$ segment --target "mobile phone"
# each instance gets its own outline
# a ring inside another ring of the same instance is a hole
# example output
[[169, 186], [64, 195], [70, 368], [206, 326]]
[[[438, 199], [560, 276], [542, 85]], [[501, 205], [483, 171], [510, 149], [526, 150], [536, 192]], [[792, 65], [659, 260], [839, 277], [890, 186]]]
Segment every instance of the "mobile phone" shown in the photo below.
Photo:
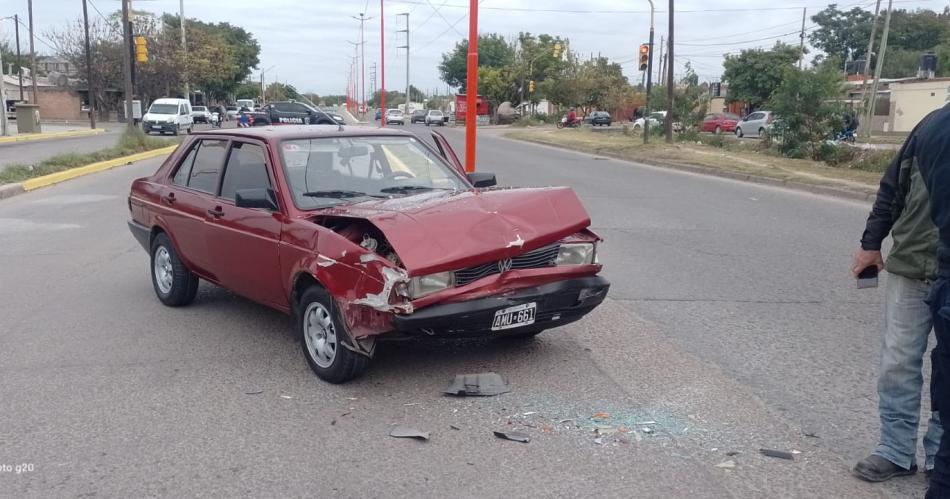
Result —
[[879, 270], [876, 265], [871, 265], [860, 272], [857, 278], [857, 288], [859, 289], [874, 288], [878, 286], [878, 278]]

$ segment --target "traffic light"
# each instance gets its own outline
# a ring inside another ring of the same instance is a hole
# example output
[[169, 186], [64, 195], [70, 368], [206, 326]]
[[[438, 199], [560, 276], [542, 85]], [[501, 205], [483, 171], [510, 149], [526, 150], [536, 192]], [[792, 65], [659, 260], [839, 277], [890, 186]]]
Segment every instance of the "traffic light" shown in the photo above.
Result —
[[528, 84], [529, 93], [534, 93], [535, 91], [535, 81], [533, 80], [529, 80], [529, 86]]
[[650, 48], [649, 44], [641, 44], [639, 50], [639, 71], [647, 71], [648, 67], [650, 55]]
[[143, 63], [148, 63], [148, 54], [147, 41], [144, 36], [139, 35], [134, 38], [136, 62]]
[[554, 57], [559, 59], [561, 56], [562, 46], [560, 42], [556, 42], [553, 48], [553, 53]]

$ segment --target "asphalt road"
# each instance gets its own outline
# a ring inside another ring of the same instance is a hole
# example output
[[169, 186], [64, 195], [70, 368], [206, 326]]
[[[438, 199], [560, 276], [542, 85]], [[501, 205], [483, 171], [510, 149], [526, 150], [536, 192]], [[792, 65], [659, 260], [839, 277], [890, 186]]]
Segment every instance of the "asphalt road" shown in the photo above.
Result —
[[[0, 493], [14, 497], [134, 496], [499, 497], [922, 497], [924, 475], [874, 486], [850, 477], [849, 466], [873, 448], [877, 433], [875, 374], [882, 315], [879, 290], [857, 292], [848, 276], [849, 259], [868, 207], [860, 203], [636, 165], [512, 141], [482, 131], [477, 164], [507, 185], [571, 185], [586, 203], [596, 229], [606, 240], [600, 255], [613, 286], [605, 304], [582, 322], [545, 333], [534, 342], [397, 343], [383, 345], [367, 376], [344, 386], [327, 385], [310, 374], [288, 317], [204, 284], [194, 305], [180, 310], [161, 306], [150, 287], [147, 255], [127, 232], [125, 198], [130, 180], [156, 170], [161, 159], [146, 161], [0, 201], [0, 401]], [[495, 371], [510, 377], [513, 392], [492, 398], [458, 399], [439, 395], [455, 373]], [[390, 425], [399, 423], [433, 433], [428, 443], [390, 438]], [[533, 438], [528, 445], [494, 438], [491, 431], [520, 428]], [[761, 456], [759, 448], [799, 451], [793, 462]], [[460, 130], [443, 129], [452, 144], [460, 147]]]

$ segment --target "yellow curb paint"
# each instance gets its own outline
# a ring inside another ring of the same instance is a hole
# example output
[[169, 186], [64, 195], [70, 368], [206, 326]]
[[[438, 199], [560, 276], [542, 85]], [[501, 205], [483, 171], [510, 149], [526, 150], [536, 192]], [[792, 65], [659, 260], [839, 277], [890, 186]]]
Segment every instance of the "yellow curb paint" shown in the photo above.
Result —
[[31, 179], [22, 182], [22, 188], [27, 191], [55, 184], [67, 180], [102, 171], [133, 162], [153, 158], [172, 153], [179, 146], [176, 145], [162, 148], [104, 161], [70, 169]]
[[81, 130], [61, 132], [31, 134], [6, 137], [0, 137], [0, 144], [28, 141], [52, 139], [90, 136], [104, 133], [105, 129], [91, 129], [87, 130]]

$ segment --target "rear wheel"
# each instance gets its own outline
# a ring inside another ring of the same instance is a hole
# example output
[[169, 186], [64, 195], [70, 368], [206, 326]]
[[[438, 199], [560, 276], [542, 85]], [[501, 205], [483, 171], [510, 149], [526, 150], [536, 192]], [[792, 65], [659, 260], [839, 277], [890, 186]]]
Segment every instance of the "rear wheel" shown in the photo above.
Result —
[[190, 271], [184, 265], [180, 260], [167, 235], [161, 233], [154, 238], [151, 247], [151, 276], [154, 289], [160, 301], [167, 306], [174, 307], [187, 305], [193, 301], [196, 295], [198, 287], [198, 278]]
[[741, 138], [743, 137], [743, 133], [741, 128], [737, 127], [735, 132], [737, 137]]
[[308, 364], [318, 377], [330, 383], [344, 383], [362, 374], [369, 364], [370, 359], [343, 346], [342, 342], [348, 339], [344, 324], [340, 319], [334, 301], [327, 291], [318, 286], [312, 286], [302, 294], [298, 308], [298, 326], [301, 336], [302, 347]]
[[759, 128], [758, 133], [759, 138], [765, 134], [765, 129], [763, 128]]
[[720, 126], [716, 126], [714, 133], [717, 134], [721, 134], [721, 130], [722, 131]]

